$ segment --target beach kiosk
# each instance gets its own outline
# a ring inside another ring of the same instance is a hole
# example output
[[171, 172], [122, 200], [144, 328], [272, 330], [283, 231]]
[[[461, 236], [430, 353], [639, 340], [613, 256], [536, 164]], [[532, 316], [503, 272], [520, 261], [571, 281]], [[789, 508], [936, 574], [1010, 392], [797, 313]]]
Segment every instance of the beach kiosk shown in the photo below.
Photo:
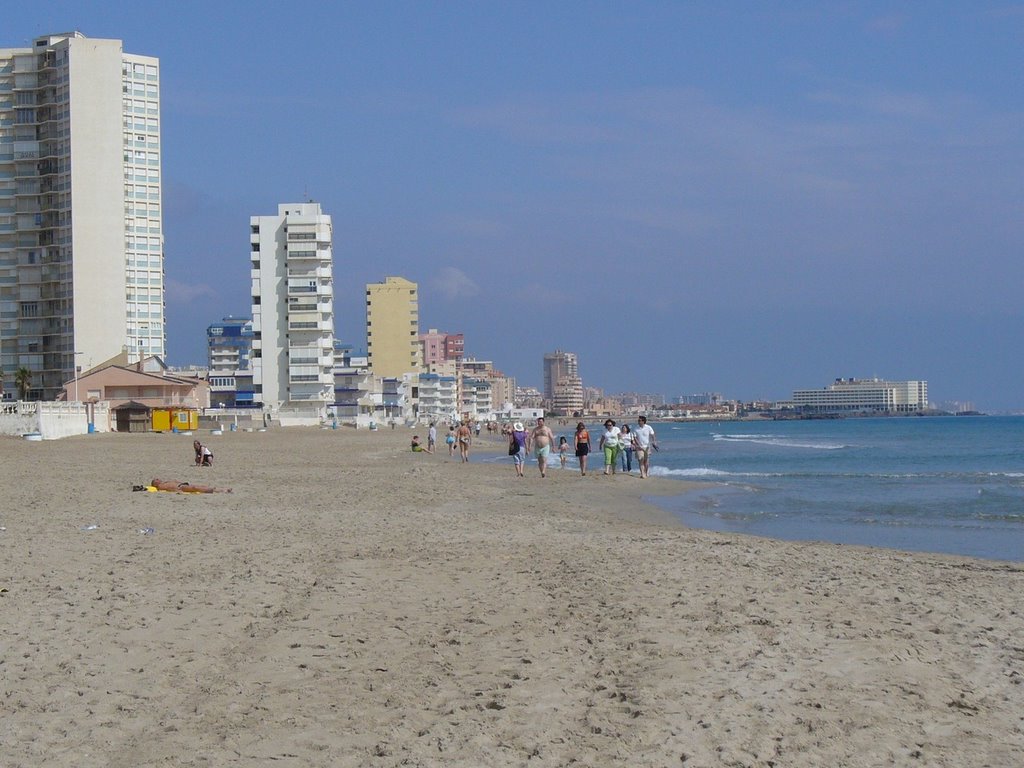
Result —
[[151, 423], [150, 409], [146, 404], [135, 401], [127, 401], [111, 409], [112, 419], [117, 432], [149, 432]]
[[174, 431], [184, 432], [198, 429], [199, 421], [199, 414], [198, 409], [178, 406], [156, 407], [152, 409], [152, 427], [153, 431], [165, 432]]

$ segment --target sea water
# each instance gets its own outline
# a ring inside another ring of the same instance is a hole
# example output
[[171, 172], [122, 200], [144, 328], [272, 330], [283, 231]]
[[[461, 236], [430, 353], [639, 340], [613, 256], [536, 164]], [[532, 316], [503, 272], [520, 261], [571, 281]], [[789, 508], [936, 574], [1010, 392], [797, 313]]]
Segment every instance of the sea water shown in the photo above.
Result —
[[1024, 417], [950, 417], [855, 418], [820, 420], [654, 424], [660, 450], [652, 455], [652, 475], [708, 482], [709, 486], [669, 499], [649, 499], [694, 527], [795, 540], [818, 540], [1019, 561], [1024, 560]]

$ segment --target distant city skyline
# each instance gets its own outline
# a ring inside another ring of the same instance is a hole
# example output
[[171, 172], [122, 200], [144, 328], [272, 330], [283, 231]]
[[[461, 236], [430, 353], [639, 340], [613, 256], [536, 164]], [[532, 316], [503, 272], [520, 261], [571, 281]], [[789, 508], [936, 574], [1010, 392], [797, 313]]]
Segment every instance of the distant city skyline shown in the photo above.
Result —
[[[522, 383], [540, 383], [542, 354], [558, 347], [579, 355], [581, 379], [610, 391], [717, 392], [742, 400], [787, 398], [795, 388], [825, 385], [836, 377], [927, 379], [934, 401], [971, 400], [981, 411], [1024, 407], [1018, 351], [1024, 344], [1019, 294], [1024, 278], [1022, 91], [1018, 74], [1024, 11], [999, 1], [933, 5], [701, 2], [363, 4], [294, 2], [286, 15], [255, 14], [242, 2], [121, 6], [58, 1], [8, 7], [0, 47], [20, 47], [37, 35], [75, 29], [160, 59], [163, 226], [165, 237], [167, 360], [176, 365], [203, 361], [206, 325], [248, 309], [247, 218], [284, 200], [315, 200], [334, 215], [336, 337], [362, 344], [363, 286], [392, 273], [420, 284], [420, 325], [464, 332], [467, 355], [487, 356]], [[271, 53], [302, 42], [297, 68]], [[521, 320], [510, 329], [510, 302], [518, 304]]]

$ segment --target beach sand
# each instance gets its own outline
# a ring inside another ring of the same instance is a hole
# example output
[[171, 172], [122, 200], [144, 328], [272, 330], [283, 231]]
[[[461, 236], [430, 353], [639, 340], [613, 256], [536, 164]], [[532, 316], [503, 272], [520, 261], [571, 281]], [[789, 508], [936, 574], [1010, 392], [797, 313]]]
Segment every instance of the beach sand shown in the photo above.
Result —
[[[509, 461], [462, 465], [446, 455], [411, 454], [408, 431], [280, 429], [209, 437], [217, 465], [195, 468], [190, 436], [98, 434], [42, 443], [0, 438], [3, 479], [0, 548], [0, 763], [4, 766], [415, 766], [1014, 766], [1024, 764], [1024, 568], [1016, 564], [826, 544], [781, 542], [686, 529], [640, 501], [640, 494], [678, 492], [679, 482], [553, 470], [542, 480], [532, 462], [518, 480]], [[234, 493], [205, 496], [130, 492], [155, 476], [233, 487]]]

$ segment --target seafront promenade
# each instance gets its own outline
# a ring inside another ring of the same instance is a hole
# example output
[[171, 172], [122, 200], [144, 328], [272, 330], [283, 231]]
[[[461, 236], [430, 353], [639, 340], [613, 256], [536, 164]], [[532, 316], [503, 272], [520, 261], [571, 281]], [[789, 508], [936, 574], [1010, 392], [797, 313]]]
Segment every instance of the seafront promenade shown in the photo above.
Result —
[[[824, 544], [782, 542], [686, 529], [639, 499], [641, 493], [675, 493], [679, 482], [554, 470], [543, 480], [531, 466], [522, 480], [498, 454], [504, 443], [480, 441], [468, 466], [446, 456], [410, 453], [410, 431], [294, 428], [211, 437], [216, 466], [196, 469], [189, 435], [101, 434], [37, 443], [0, 437], [0, 458], [7, 480], [0, 514], [4, 629], [0, 731], [5, 763], [12, 766], [300, 765], [305, 766], [633, 766], [1014, 765], [1023, 764], [1024, 568], [1014, 564]], [[233, 493], [204, 496], [130, 491], [155, 476], [234, 488]]]

